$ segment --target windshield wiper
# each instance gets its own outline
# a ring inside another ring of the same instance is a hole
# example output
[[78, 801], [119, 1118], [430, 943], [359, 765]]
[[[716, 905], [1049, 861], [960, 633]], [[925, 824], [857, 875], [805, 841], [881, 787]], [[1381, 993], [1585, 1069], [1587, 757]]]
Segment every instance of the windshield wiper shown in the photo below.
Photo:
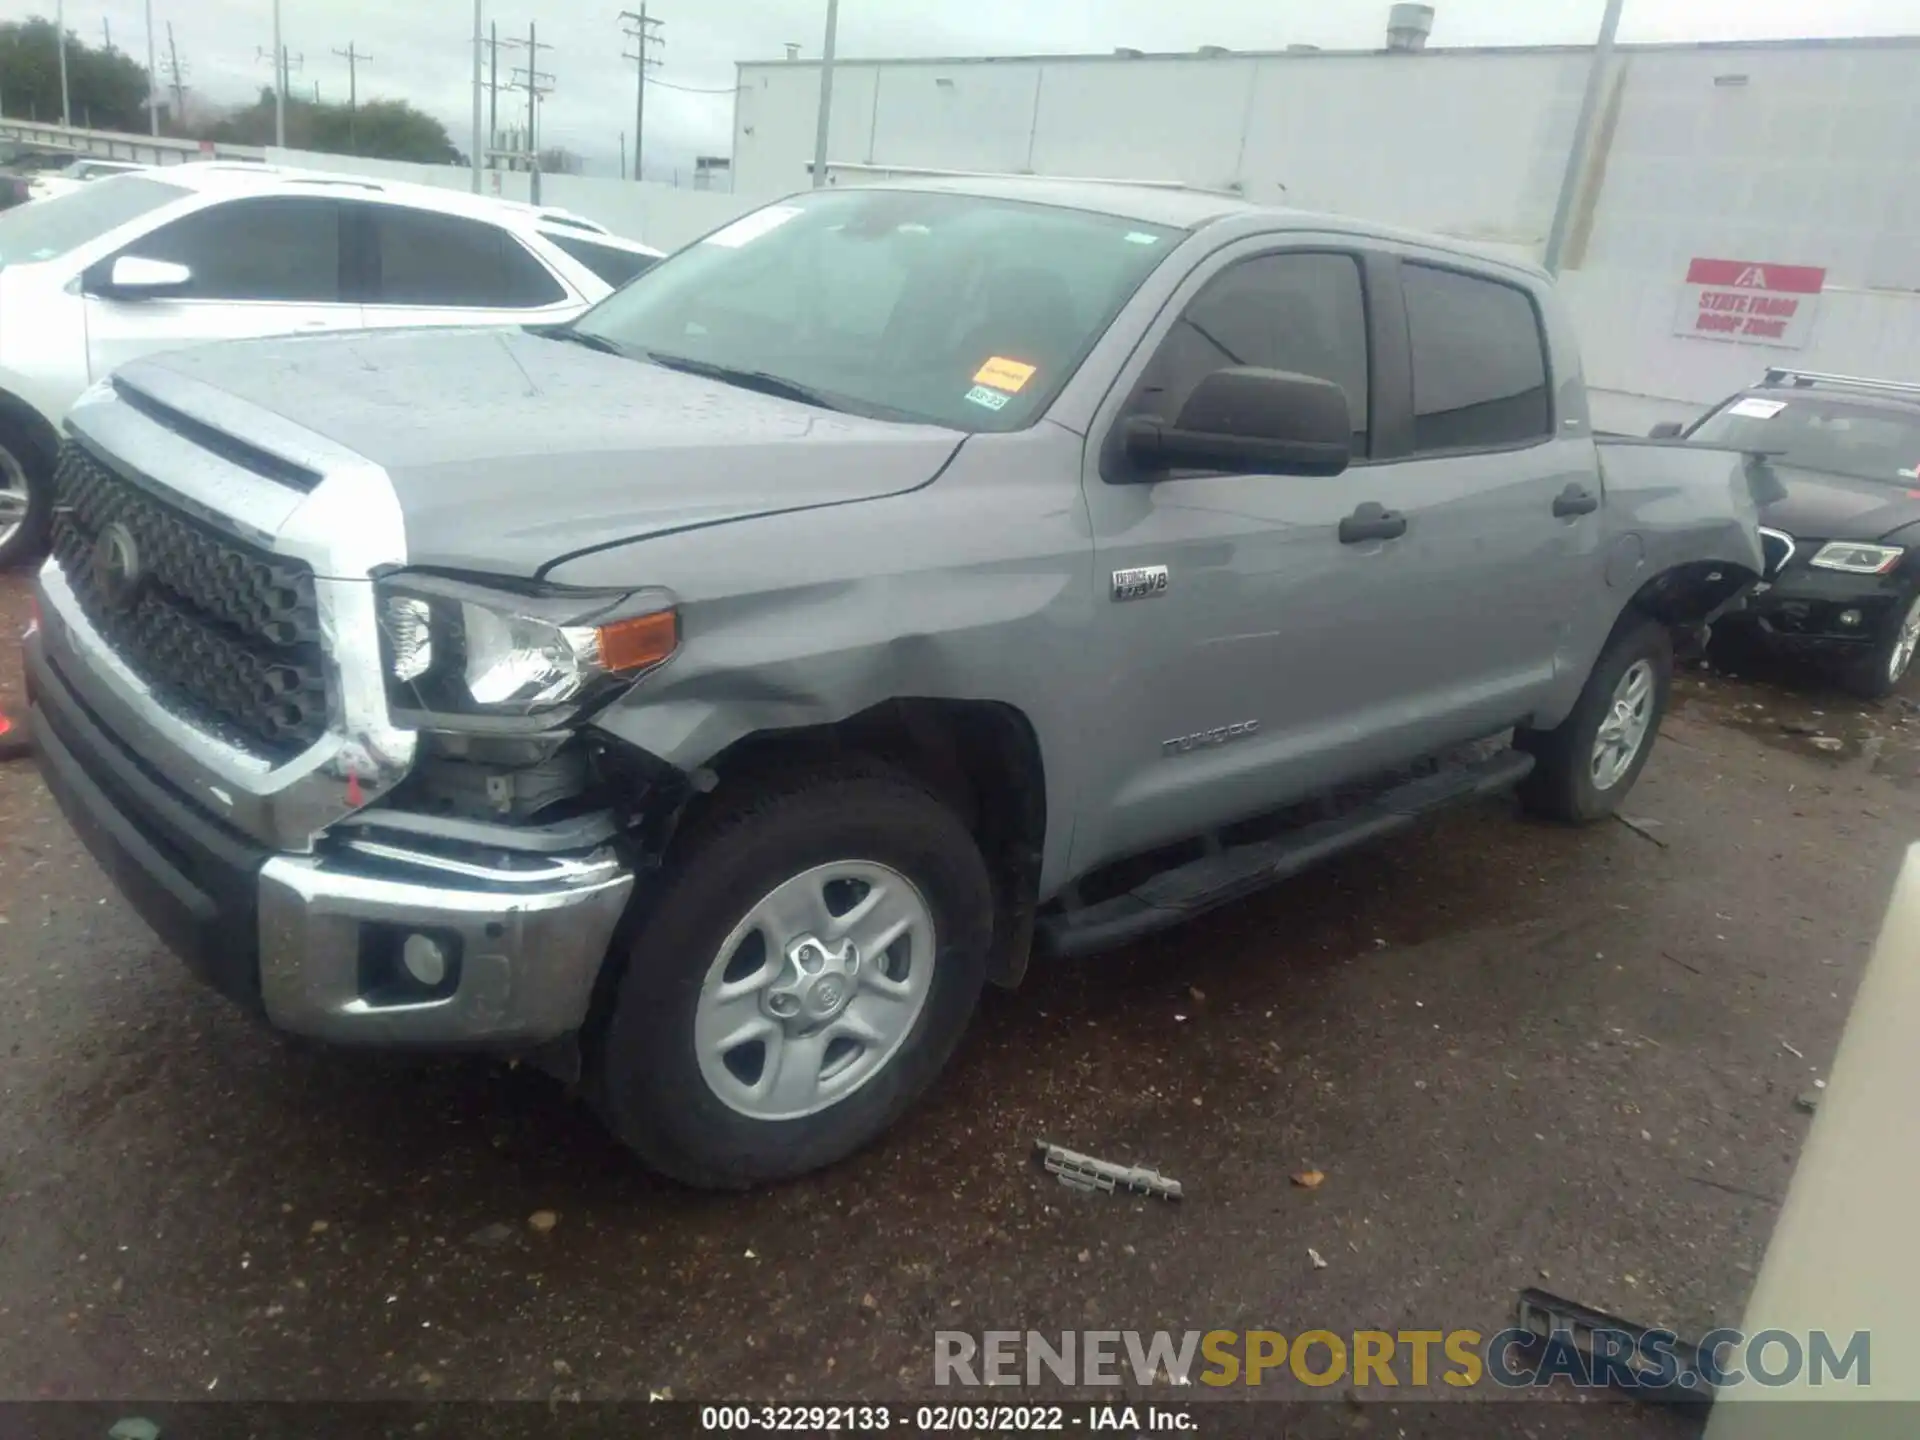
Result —
[[641, 353], [644, 358], [662, 367], [697, 375], [767, 394], [796, 401], [831, 411], [844, 413], [848, 407], [812, 387], [768, 372], [737, 367], [692, 358], [649, 351]]
[[600, 352], [632, 359], [631, 353], [616, 343], [599, 335], [579, 330], [571, 324], [524, 326], [527, 333], [543, 338], [575, 343]]

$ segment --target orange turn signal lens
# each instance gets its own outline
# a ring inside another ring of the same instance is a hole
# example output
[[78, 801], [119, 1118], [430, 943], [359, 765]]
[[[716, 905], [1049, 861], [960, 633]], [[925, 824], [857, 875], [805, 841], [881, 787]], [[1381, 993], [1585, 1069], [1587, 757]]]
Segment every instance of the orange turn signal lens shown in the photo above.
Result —
[[652, 667], [669, 658], [677, 649], [679, 640], [677, 612], [670, 610], [614, 621], [596, 628], [601, 666], [610, 672], [625, 673]]

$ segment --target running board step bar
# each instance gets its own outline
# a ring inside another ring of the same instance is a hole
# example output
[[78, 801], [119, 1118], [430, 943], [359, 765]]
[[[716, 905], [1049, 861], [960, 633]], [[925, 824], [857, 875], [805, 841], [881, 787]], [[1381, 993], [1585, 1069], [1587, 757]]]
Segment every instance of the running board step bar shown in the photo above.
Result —
[[1414, 780], [1382, 794], [1345, 815], [1312, 823], [1272, 839], [1223, 849], [1154, 876], [1121, 895], [1099, 903], [1041, 917], [1036, 928], [1043, 945], [1052, 955], [1073, 956], [1109, 948], [1184, 922], [1204, 912], [1245, 897], [1342, 852], [1404, 830], [1435, 811], [1515, 787], [1534, 769], [1534, 756], [1510, 748], [1473, 764]]

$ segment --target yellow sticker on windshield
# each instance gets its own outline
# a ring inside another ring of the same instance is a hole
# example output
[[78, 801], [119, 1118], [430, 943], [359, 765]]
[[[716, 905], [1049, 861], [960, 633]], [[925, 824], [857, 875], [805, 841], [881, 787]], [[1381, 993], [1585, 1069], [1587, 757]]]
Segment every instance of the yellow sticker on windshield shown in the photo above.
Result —
[[1036, 366], [1003, 357], [995, 356], [985, 362], [973, 378], [977, 384], [989, 386], [1011, 393], [1018, 393], [1038, 371]]

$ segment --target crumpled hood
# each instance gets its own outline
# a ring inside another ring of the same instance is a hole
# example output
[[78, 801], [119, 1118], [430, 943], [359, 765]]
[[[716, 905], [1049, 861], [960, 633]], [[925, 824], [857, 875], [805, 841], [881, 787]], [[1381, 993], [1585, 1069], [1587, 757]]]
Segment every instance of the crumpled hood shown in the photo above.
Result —
[[1902, 527], [1920, 520], [1920, 501], [1909, 492], [1920, 486], [1853, 478], [1774, 464], [1773, 469], [1787, 490], [1787, 497], [1763, 509], [1762, 524], [1797, 537], [1874, 542]]
[[233, 343], [150, 356], [120, 372], [135, 385], [147, 367], [166, 369], [217, 387], [363, 455], [388, 471], [403, 510], [410, 564], [526, 578], [579, 551], [682, 529], [901, 493], [934, 479], [965, 437], [955, 431], [843, 415], [515, 329], [371, 331]]

